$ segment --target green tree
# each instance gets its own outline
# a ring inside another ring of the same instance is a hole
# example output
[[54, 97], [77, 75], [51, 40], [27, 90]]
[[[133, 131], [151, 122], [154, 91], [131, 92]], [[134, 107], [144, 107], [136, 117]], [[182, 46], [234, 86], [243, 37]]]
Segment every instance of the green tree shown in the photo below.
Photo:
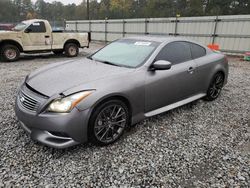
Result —
[[47, 4], [43, 1], [45, 0], [37, 0], [35, 4], [35, 10], [38, 16], [38, 17], [42, 18], [43, 17], [47, 14], [47, 10], [46, 12], [47, 8]]
[[17, 21], [18, 17], [19, 17], [18, 12], [17, 6], [14, 3], [14, 2], [7, 0], [1, 0], [0, 3], [0, 7], [2, 7], [0, 13], [0, 22], [13, 22]]
[[204, 15], [204, 2], [203, 2], [200, 0], [190, 0], [189, 3], [187, 11], [187, 16], [200, 16]]
[[174, 16], [176, 12], [176, 10], [174, 8], [175, 3], [171, 0], [148, 0], [147, 3], [146, 7], [144, 8], [146, 15], [145, 13], [145, 17], [167, 17]]
[[[182, 16], [222, 15], [235, 14], [250, 14], [250, 0], [178, 0], [90, 0], [90, 15], [91, 19], [104, 19], [106, 18], [111, 19], [156, 17], [172, 17], [179, 13]], [[0, 22], [15, 22], [31, 18], [41, 18], [49, 20], [81, 20], [86, 19], [86, 9], [87, 5], [85, 0], [78, 6], [74, 4], [65, 5], [57, 0], [51, 3], [45, 2], [45, 0], [37, 0], [34, 5], [31, 0], [0, 0], [0, 6], [2, 8], [0, 12]]]

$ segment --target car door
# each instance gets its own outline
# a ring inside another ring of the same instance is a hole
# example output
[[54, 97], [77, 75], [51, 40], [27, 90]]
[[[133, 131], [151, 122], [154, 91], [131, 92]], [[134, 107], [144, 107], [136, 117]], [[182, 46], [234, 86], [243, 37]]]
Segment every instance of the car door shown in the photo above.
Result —
[[194, 60], [197, 65], [197, 76], [197, 88], [201, 93], [204, 92], [206, 93], [208, 88], [208, 82], [210, 82], [210, 73], [212, 72], [214, 65], [215, 64], [211, 63], [212, 59], [207, 56], [207, 52], [205, 48], [197, 44], [191, 43], [190, 42], [192, 56]]
[[168, 70], [148, 71], [146, 76], [145, 97], [145, 107], [146, 113], [157, 109], [174, 103], [189, 97], [196, 93], [196, 81], [195, 77], [196, 73], [196, 63], [192, 60], [190, 47], [188, 43], [181, 41], [173, 42], [166, 45], [159, 53], [156, 57], [154, 62], [160, 60], [164, 60], [168, 61], [172, 63], [172, 67]]
[[45, 25], [45, 23], [41, 21], [40, 21], [32, 23], [28, 28], [27, 27], [23, 33], [23, 40], [22, 38], [24, 49], [25, 51], [29, 51], [50, 50], [51, 48], [51, 35], [50, 31], [47, 31]]

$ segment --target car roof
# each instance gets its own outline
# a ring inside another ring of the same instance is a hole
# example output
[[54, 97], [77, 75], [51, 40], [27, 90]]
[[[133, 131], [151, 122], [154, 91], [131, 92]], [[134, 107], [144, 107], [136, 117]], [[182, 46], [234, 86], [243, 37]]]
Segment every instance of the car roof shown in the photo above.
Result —
[[185, 39], [186, 38], [171, 36], [164, 36], [158, 35], [150, 36], [152, 35], [148, 35], [146, 36], [140, 36], [126, 37], [125, 39], [143, 40], [154, 42], [159, 42], [161, 43], [175, 41], [188, 41], [193, 42], [193, 41]]
[[151, 42], [168, 43], [176, 41], [181, 41], [190, 42], [198, 45], [203, 47], [204, 48], [208, 50], [206, 51], [210, 51], [210, 49], [206, 46], [203, 45], [196, 41], [191, 40], [183, 37], [175, 36], [171, 36], [165, 35], [167, 36], [160, 35], [156, 35], [150, 36], [152, 35], [143, 36], [144, 35], [140, 36], [126, 37], [124, 39], [142, 40], [143, 40]]
[[28, 20], [24, 20], [23, 23], [30, 24], [35, 23], [33, 22], [46, 21], [48, 20], [40, 19], [32, 19]]

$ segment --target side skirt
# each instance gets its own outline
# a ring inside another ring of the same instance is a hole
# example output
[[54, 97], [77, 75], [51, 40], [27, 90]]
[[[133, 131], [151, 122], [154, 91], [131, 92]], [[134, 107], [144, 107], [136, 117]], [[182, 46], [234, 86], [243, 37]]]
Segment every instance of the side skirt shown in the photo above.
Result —
[[193, 96], [183, 100], [166, 106], [152, 111], [145, 113], [145, 117], [150, 117], [155, 115], [160, 114], [162, 113], [173, 109], [184, 105], [196, 100], [201, 98], [207, 95], [205, 94], [200, 94]]

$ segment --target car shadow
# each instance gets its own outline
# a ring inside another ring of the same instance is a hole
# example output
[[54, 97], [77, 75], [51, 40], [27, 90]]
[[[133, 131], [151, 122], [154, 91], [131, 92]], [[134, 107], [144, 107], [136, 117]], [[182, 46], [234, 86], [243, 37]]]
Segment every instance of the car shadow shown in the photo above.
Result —
[[[20, 60], [24, 60], [27, 61], [37, 59], [66, 59], [64, 58], [69, 59], [73, 59], [72, 57], [68, 57], [64, 54], [59, 54], [59, 55], [51, 53], [46, 53], [44, 54], [25, 54], [21, 55]], [[74, 58], [85, 57], [90, 54], [83, 52], [82, 52], [76, 57]]]
[[47, 60], [56, 59], [72, 59], [77, 58], [86, 57], [90, 54], [85, 52], [80, 52], [78, 56], [76, 57], [67, 57], [65, 54], [61, 54], [57, 55], [59, 54], [48, 53], [32, 54], [21, 54], [21, 55], [18, 61], [12, 62], [4, 62], [0, 61], [0, 63], [7, 63], [5, 64], [11, 63], [11, 64], [15, 63], [19, 63], [23, 61], [30, 61], [42, 59], [49, 59]]

